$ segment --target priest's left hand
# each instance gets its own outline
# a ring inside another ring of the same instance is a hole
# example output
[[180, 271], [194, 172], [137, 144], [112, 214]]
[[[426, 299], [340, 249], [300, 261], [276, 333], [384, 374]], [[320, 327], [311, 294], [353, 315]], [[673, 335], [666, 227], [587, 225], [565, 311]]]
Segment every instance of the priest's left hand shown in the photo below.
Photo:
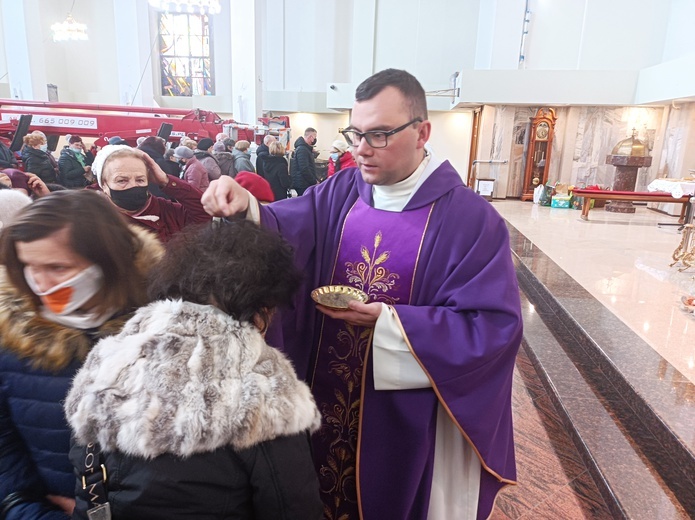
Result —
[[343, 320], [352, 325], [373, 328], [376, 324], [382, 310], [382, 303], [376, 302], [367, 304], [355, 301], [350, 301], [348, 310], [339, 310], [333, 309], [320, 305], [316, 307], [319, 311], [335, 319]]

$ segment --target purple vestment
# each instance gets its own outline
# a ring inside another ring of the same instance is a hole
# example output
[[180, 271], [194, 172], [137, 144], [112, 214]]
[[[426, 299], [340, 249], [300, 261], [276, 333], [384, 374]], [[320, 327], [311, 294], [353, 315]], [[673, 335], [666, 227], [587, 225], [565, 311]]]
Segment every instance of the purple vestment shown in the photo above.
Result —
[[[362, 516], [364, 520], [426, 520], [434, 454], [437, 405], [439, 401], [480, 456], [482, 466], [478, 518], [487, 518], [500, 488], [516, 479], [511, 411], [512, 371], [522, 332], [519, 296], [505, 224], [490, 204], [464, 186], [456, 171], [446, 161], [423, 183], [403, 211], [431, 210], [407, 304], [397, 300], [393, 305], [415, 355], [430, 378], [433, 388], [375, 392], [370, 355], [364, 356], [364, 390], [359, 421], [358, 486]], [[309, 295], [312, 289], [332, 282], [345, 219], [358, 199], [371, 206], [371, 186], [363, 182], [357, 169], [345, 170], [299, 197], [260, 208], [262, 225], [277, 230], [294, 245], [297, 263], [306, 274], [305, 284], [297, 296], [292, 311], [283, 311], [283, 347], [293, 360], [300, 377], [312, 379], [324, 316], [316, 311]], [[318, 401], [336, 389], [313, 387]]]

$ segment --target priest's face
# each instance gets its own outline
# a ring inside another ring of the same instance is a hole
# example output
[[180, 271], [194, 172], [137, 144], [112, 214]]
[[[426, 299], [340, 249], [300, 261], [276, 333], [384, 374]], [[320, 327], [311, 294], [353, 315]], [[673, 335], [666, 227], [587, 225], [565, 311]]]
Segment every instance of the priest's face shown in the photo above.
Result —
[[[362, 138], [353, 146], [352, 150], [364, 181], [369, 184], [386, 186], [395, 184], [410, 176], [424, 158], [424, 147], [429, 137], [431, 127], [429, 121], [412, 123], [402, 130], [386, 137], [386, 147], [380, 148], [371, 147], [366, 138]], [[355, 103], [352, 110], [350, 128], [362, 133], [377, 130], [386, 132], [399, 128], [413, 119], [410, 108], [403, 95], [394, 87], [387, 87], [371, 99]]]

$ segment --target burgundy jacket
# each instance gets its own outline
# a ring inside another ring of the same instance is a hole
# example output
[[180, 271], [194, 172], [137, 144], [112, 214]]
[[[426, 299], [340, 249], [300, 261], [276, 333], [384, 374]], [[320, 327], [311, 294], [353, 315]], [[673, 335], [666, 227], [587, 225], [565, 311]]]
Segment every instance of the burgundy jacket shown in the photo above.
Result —
[[[169, 184], [161, 190], [167, 195], [176, 200], [174, 201], [150, 195], [147, 206], [137, 214], [126, 214], [133, 222], [155, 233], [162, 242], [166, 243], [173, 235], [189, 225], [210, 222], [212, 217], [206, 213], [201, 203], [202, 192], [188, 183], [176, 177], [168, 175]], [[150, 218], [159, 216], [158, 219]]]

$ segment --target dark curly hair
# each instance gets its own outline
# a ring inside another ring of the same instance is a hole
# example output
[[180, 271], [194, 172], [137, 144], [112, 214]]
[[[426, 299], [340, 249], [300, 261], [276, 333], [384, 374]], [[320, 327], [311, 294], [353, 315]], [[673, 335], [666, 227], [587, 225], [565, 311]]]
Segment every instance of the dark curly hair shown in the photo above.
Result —
[[301, 281], [301, 274], [294, 264], [292, 247], [277, 234], [261, 228], [251, 222], [243, 220], [233, 220], [219, 225], [207, 225], [188, 228], [168, 242], [166, 255], [150, 278], [149, 293], [151, 299], [181, 299], [189, 302], [206, 305], [211, 304], [238, 320], [254, 323], [254, 318], [258, 315], [266, 328], [276, 307], [289, 304]]

